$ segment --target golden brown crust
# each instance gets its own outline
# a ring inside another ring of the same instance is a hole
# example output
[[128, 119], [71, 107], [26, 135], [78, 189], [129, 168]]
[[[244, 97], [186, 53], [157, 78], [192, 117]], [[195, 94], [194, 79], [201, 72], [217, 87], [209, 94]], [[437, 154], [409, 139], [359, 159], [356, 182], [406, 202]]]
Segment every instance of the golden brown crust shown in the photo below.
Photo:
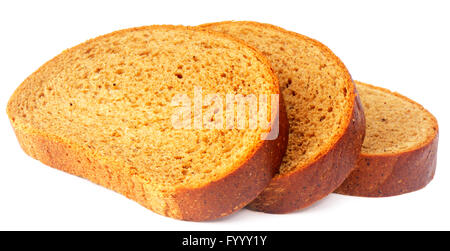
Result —
[[335, 192], [341, 194], [368, 197], [382, 197], [393, 196], [416, 191], [426, 186], [434, 177], [436, 167], [438, 140], [438, 124], [434, 117], [419, 104], [406, 97], [383, 88], [373, 86], [359, 82], [358, 83], [396, 96], [418, 106], [432, 117], [435, 124], [436, 133], [422, 144], [417, 145], [414, 149], [393, 154], [371, 154], [361, 153], [355, 169], [345, 181]]
[[247, 207], [252, 210], [261, 211], [268, 213], [287, 213], [307, 207], [326, 196], [336, 189], [346, 178], [353, 169], [362, 145], [364, 139], [365, 127], [365, 120], [359, 96], [355, 96], [355, 100], [352, 114], [349, 125], [343, 135], [330, 151], [308, 166], [285, 175], [275, 177], [267, 188]]
[[[145, 180], [132, 170], [122, 168], [114, 163], [88, 155], [82, 148], [58, 138], [50, 136], [43, 132], [38, 132], [18, 124], [11, 120], [12, 110], [12, 99], [19, 97], [19, 92], [25, 88], [21, 85], [12, 96], [7, 109], [16, 135], [21, 146], [28, 155], [52, 167], [87, 179], [95, 183], [120, 193], [159, 214], [179, 219], [197, 221], [210, 220], [227, 215], [243, 207], [255, 198], [267, 185], [278, 170], [283, 155], [286, 149], [288, 134], [288, 123], [283, 100], [280, 96], [279, 119], [279, 137], [275, 140], [264, 140], [241, 165], [223, 177], [202, 187], [196, 188], [182, 188], [165, 197], [150, 197], [149, 188]], [[256, 57], [268, 67], [274, 80], [274, 86], [279, 94], [278, 82], [267, 59], [258, 52], [252, 49]], [[32, 79], [37, 72], [44, 71], [58, 60], [59, 55], [45, 64], [28, 78]], [[105, 35], [109, 36], [127, 30], [122, 30]], [[209, 32], [229, 39], [230, 37], [213, 32]], [[150, 27], [131, 28], [131, 30], [142, 29]], [[240, 40], [232, 39], [245, 46]], [[165, 26], [167, 27], [180, 28], [180, 26]], [[187, 29], [199, 29], [192, 27], [188, 27]]]
[[[318, 47], [333, 61], [340, 67], [346, 78], [345, 81], [349, 84], [348, 93], [349, 103], [352, 104], [345, 115], [346, 125], [341, 131], [335, 135], [329, 148], [319, 154], [306, 165], [295, 170], [287, 174], [277, 175], [263, 192], [251, 203], [247, 207], [253, 210], [269, 213], [286, 213], [307, 207], [317, 201], [334, 191], [345, 179], [351, 172], [354, 167], [360, 152], [365, 132], [365, 120], [361, 103], [352, 79], [347, 69], [341, 60], [327, 47], [318, 41], [300, 34], [269, 24], [260, 23], [249, 21], [239, 21], [240, 23], [249, 24], [260, 27], [268, 27], [309, 42], [313, 45]], [[210, 26], [232, 23], [235, 21], [226, 21], [224, 22], [212, 23], [200, 25], [200, 27], [207, 28]]]

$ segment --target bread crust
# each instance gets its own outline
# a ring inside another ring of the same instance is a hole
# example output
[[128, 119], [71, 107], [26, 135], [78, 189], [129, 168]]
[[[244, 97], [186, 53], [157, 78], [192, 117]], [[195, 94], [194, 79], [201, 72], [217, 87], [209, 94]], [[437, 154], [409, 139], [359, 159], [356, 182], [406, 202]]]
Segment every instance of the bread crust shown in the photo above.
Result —
[[[275, 140], [262, 140], [252, 153], [243, 159], [239, 166], [235, 167], [232, 172], [204, 186], [193, 188], [177, 188], [174, 192], [162, 197], [150, 196], [150, 188], [145, 179], [131, 169], [121, 168], [120, 164], [90, 155], [81, 147], [59, 138], [16, 123], [12, 117], [13, 107], [11, 107], [11, 100], [18, 96], [20, 91], [25, 88], [21, 85], [12, 96], [7, 109], [10, 120], [19, 143], [25, 153], [49, 166], [86, 179], [124, 195], [156, 213], [181, 220], [200, 221], [210, 220], [225, 216], [243, 207], [251, 201], [265, 188], [277, 171], [287, 146], [289, 126], [282, 96], [280, 94], [280, 103], [278, 115], [279, 135]], [[274, 81], [275, 89], [279, 90], [277, 79], [267, 59], [258, 52], [252, 48], [254, 55], [269, 68]], [[39, 71], [46, 71], [46, 67], [58, 62], [58, 55], [38, 69], [30, 78]], [[201, 31], [212, 33], [248, 46], [240, 41], [221, 34], [209, 31]], [[132, 30], [157, 27], [162, 26], [149, 26], [128, 29]], [[109, 36], [127, 30], [122, 30], [105, 35]], [[170, 28], [179, 28], [182, 26], [164, 26]], [[188, 29], [200, 30], [194, 27], [184, 27]]]
[[[351, 105], [346, 114], [345, 118], [347, 126], [339, 133], [335, 137], [331, 146], [323, 152], [319, 154], [306, 165], [294, 170], [289, 173], [275, 176], [267, 188], [251, 203], [246, 207], [252, 210], [270, 213], [287, 213], [307, 207], [331, 193], [338, 188], [354, 168], [361, 149], [365, 134], [365, 119], [361, 102], [358, 95], [352, 79], [347, 69], [340, 59], [327, 47], [318, 41], [300, 34], [290, 31], [281, 28], [273, 25], [248, 21], [238, 21], [243, 23], [261, 27], [268, 27], [309, 42], [314, 45], [322, 49], [323, 52], [340, 67], [347, 77], [346, 82], [349, 83], [348, 98]], [[211, 26], [230, 23], [235, 21], [224, 21], [226, 22], [211, 23], [200, 25], [200, 27], [207, 28]]]
[[439, 135], [437, 122], [433, 115], [427, 111], [419, 104], [408, 98], [396, 93], [394, 93], [386, 89], [358, 82], [358, 84], [364, 85], [401, 98], [411, 103], [420, 107], [424, 112], [428, 113], [435, 123], [436, 133], [422, 144], [418, 145], [414, 148], [407, 151], [391, 154], [371, 154], [361, 153], [358, 160], [356, 168], [339, 188], [335, 192], [340, 194], [365, 197], [385, 197], [399, 195], [419, 190], [427, 185], [433, 179], [436, 168], [438, 141]]

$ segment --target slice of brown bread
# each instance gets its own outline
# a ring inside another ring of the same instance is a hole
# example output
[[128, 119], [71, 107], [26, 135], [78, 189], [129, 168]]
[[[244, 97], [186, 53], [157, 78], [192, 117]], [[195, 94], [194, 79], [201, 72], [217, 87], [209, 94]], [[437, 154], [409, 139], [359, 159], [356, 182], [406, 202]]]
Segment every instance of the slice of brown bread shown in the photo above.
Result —
[[308, 206], [331, 193], [340, 185], [353, 169], [360, 151], [364, 135], [364, 118], [362, 108], [351, 77], [343, 63], [325, 46], [317, 41], [296, 33], [288, 31], [272, 25], [253, 22], [223, 22], [202, 25], [202, 27], [232, 35], [250, 44], [267, 56], [278, 76], [285, 101], [290, 127], [290, 132], [287, 152], [280, 168], [280, 173], [276, 175], [268, 187], [249, 205], [250, 209], [271, 213], [286, 213]]
[[[262, 127], [254, 129], [175, 129], [172, 122], [175, 107], [170, 104], [176, 94], [185, 94], [192, 100], [196, 86], [205, 94], [279, 94], [278, 81], [265, 57], [243, 43], [219, 33], [180, 26], [149, 26], [118, 31], [91, 40], [65, 51], [48, 62], [26, 79], [13, 94], [8, 104], [7, 111], [20, 144], [26, 153], [50, 166], [88, 179], [103, 186], [114, 190], [160, 214], [178, 219], [199, 221], [213, 219], [227, 215], [245, 206], [257, 196], [268, 184], [278, 168], [287, 143], [288, 123], [282, 106], [279, 112], [279, 137], [275, 140], [263, 140], [260, 135], [268, 131]], [[268, 111], [276, 111], [276, 106], [269, 106]], [[203, 105], [203, 113], [209, 107]]]
[[417, 103], [401, 95], [382, 88], [373, 86], [356, 81], [358, 90], [360, 94], [367, 122], [366, 135], [357, 167], [338, 189], [337, 193], [350, 195], [372, 197], [394, 196], [418, 190], [424, 187], [433, 179], [436, 167], [438, 140], [438, 125], [434, 116]]

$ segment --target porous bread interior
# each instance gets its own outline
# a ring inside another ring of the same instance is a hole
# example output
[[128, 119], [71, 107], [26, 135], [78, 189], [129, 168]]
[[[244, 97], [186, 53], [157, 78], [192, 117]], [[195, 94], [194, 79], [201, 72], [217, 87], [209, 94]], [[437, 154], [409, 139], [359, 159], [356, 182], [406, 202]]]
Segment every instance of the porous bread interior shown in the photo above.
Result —
[[414, 149], [436, 135], [437, 129], [436, 122], [433, 116], [422, 107], [406, 98], [395, 95], [389, 91], [376, 88], [357, 82], [357, 89], [360, 95], [366, 118], [366, 134], [362, 149], [362, 153], [369, 154], [375, 154], [396, 153]]
[[246, 42], [260, 51], [268, 58], [277, 75], [284, 98], [290, 127], [289, 143], [280, 170], [280, 174], [300, 169], [310, 163], [333, 144], [336, 140], [336, 135], [340, 133], [346, 128], [348, 121], [345, 119], [352, 104], [349, 100], [350, 86], [349, 76], [335, 60], [320, 46], [310, 40], [268, 25], [249, 22], [223, 22], [203, 25], [203, 27], [232, 35]]
[[[171, 117], [176, 107], [171, 106], [171, 99], [178, 94], [186, 94], [193, 100], [194, 86], [201, 87], [204, 95], [212, 93], [225, 94], [246, 94], [278, 93], [278, 86], [269, 65], [249, 47], [230, 39], [207, 32], [183, 27], [156, 26], [120, 31], [94, 39], [62, 53], [24, 81], [12, 97], [8, 106], [8, 113], [15, 126], [41, 131], [69, 141], [100, 158], [107, 156], [140, 175], [157, 191], [169, 191], [178, 187], [195, 187], [217, 180], [241, 165], [260, 142], [261, 130], [207, 130], [177, 130], [172, 127]], [[208, 106], [203, 106], [204, 113]]]

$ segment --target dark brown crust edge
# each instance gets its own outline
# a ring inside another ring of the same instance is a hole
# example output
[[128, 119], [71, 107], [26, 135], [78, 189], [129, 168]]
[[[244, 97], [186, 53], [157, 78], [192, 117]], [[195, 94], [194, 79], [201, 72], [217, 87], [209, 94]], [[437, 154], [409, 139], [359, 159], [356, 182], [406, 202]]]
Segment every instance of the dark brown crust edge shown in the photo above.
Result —
[[[419, 190], [426, 186], [433, 179], [436, 168], [438, 141], [438, 126], [436, 121], [436, 135], [423, 145], [409, 151], [396, 154], [375, 155], [365, 154], [361, 154], [358, 160], [356, 168], [344, 182], [335, 192], [340, 194], [365, 197], [385, 197], [399, 195]], [[358, 83], [375, 88], [407, 100], [416, 105], [420, 105], [413, 101], [405, 97], [382, 88], [368, 85], [363, 83]], [[435, 120], [433, 116], [429, 112], [424, 109]]]
[[355, 88], [355, 96], [352, 115], [348, 127], [343, 135], [328, 153], [310, 165], [297, 171], [292, 172], [288, 175], [278, 176], [274, 178], [270, 184], [247, 208], [268, 213], [287, 213], [307, 207], [328, 195], [341, 185], [355, 166], [364, 138], [365, 132], [365, 119], [361, 102]]
[[[149, 196], [145, 181], [135, 173], [122, 169], [111, 164], [107, 165], [88, 155], [60, 139], [52, 138], [39, 133], [22, 130], [20, 126], [12, 126], [21, 147], [25, 153], [49, 166], [86, 179], [92, 182], [115, 191], [135, 201], [158, 214], [182, 220], [199, 221], [211, 220], [228, 215], [242, 208], [254, 199], [270, 182], [272, 178], [278, 171], [283, 156], [287, 148], [289, 129], [283, 98], [280, 92], [279, 121], [279, 136], [274, 140], [264, 140], [253, 153], [249, 155], [247, 160], [233, 171], [224, 177], [205, 186], [197, 188], [185, 188], [176, 190], [175, 193], [163, 198]], [[256, 50], [241, 41], [222, 34], [203, 30], [232, 40], [248, 47], [254, 52], [256, 56], [270, 68], [268, 60]], [[106, 36], [121, 32], [152, 27], [161, 27], [157, 25], [122, 30], [107, 34]], [[57, 56], [42, 66], [34, 74], [56, 60]], [[271, 69], [271, 74], [278, 88], [277, 78]], [[201, 30], [194, 27], [183, 27], [187, 29]], [[7, 110], [9, 115], [11, 98]], [[182, 26], [168, 26], [167, 27], [177, 28]], [[21, 86], [16, 90], [12, 97], [17, 93]]]

